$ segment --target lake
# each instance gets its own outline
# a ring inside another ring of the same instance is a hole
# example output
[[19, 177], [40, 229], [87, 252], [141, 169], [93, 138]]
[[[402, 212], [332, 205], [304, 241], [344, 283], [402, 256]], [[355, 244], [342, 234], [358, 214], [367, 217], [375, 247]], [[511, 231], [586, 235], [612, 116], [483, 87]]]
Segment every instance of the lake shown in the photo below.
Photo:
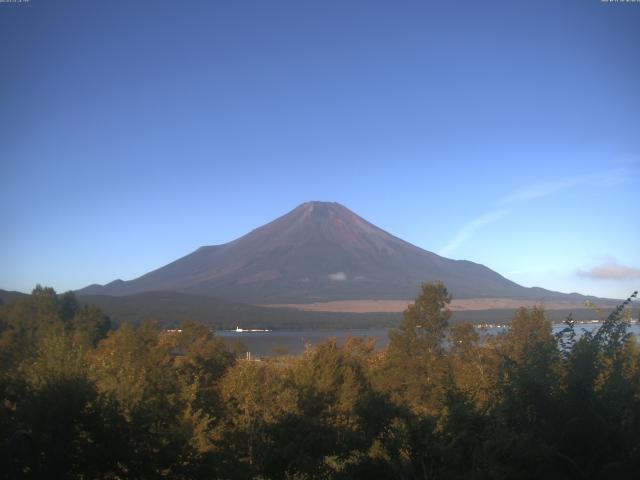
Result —
[[[225, 330], [217, 331], [216, 335], [222, 338], [230, 345], [237, 341], [241, 342], [252, 355], [260, 357], [276, 355], [276, 352], [297, 355], [303, 352], [306, 345], [316, 345], [330, 338], [335, 338], [338, 344], [342, 344], [350, 337], [363, 337], [376, 338], [376, 348], [383, 348], [389, 344], [388, 333], [391, 328], [374, 328], [372, 329], [315, 330], [294, 330], [252, 331], [238, 332], [234, 330]], [[583, 330], [592, 331], [599, 327], [601, 323], [587, 323], [576, 325], [575, 330], [579, 335]], [[479, 331], [492, 335], [505, 331], [506, 327], [502, 326], [492, 326], [485, 328], [478, 328]], [[634, 322], [628, 330], [640, 336], [640, 325]], [[554, 324], [553, 330], [555, 334], [566, 327], [562, 324]]]

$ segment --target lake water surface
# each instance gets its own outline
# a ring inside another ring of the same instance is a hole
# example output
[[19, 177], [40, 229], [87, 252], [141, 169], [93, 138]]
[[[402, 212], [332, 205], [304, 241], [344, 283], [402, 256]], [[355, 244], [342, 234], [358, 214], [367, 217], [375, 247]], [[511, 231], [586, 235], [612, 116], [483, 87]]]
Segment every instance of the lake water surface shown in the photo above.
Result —
[[[227, 343], [232, 344], [239, 341], [245, 346], [245, 350], [250, 352], [254, 356], [273, 356], [279, 353], [297, 355], [303, 352], [306, 345], [316, 345], [330, 338], [335, 338], [338, 344], [342, 344], [350, 337], [367, 337], [376, 339], [376, 348], [383, 348], [389, 344], [388, 333], [392, 328], [377, 328], [372, 329], [330, 330], [276, 330], [264, 332], [237, 332], [233, 330], [216, 331], [216, 335], [224, 339]], [[600, 322], [575, 325], [575, 330], [579, 334], [585, 330], [592, 331], [601, 326]], [[494, 335], [506, 330], [506, 327], [494, 326], [487, 328], [479, 328], [478, 330], [490, 335]], [[629, 331], [640, 337], [640, 325], [635, 323], [630, 326]], [[566, 327], [562, 324], [555, 324], [553, 328], [555, 334]]]

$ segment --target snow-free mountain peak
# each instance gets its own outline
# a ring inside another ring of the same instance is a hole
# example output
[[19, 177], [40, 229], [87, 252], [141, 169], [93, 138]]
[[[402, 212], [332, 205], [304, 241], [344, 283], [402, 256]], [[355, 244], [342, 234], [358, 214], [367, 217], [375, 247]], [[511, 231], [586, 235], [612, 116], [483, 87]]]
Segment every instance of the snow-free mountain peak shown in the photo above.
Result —
[[226, 244], [203, 247], [165, 266], [130, 281], [118, 281], [102, 286], [92, 285], [79, 292], [85, 294], [126, 295], [150, 291], [172, 291], [212, 296], [251, 303], [306, 303], [320, 301], [359, 299], [409, 299], [415, 296], [423, 281], [442, 280], [457, 298], [541, 298], [562, 295], [544, 290], [522, 287], [484, 266], [472, 262], [447, 259], [402, 240], [372, 224], [339, 203], [313, 201], [304, 203], [282, 216]]

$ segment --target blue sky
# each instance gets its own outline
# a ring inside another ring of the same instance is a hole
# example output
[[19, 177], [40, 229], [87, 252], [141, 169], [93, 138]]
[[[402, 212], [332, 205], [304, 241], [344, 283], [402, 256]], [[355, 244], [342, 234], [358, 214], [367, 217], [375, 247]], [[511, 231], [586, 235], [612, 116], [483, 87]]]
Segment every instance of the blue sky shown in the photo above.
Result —
[[640, 4], [604, 3], [598, 0], [480, 2], [276, 1], [33, 1], [0, 5], [0, 219], [0, 288], [28, 291], [38, 282], [63, 291], [119, 278], [131, 279], [205, 245], [225, 243], [309, 200], [338, 201], [386, 230], [421, 247], [450, 257], [480, 262], [523, 285], [621, 298], [640, 286], [640, 223], [637, 218], [640, 166]]

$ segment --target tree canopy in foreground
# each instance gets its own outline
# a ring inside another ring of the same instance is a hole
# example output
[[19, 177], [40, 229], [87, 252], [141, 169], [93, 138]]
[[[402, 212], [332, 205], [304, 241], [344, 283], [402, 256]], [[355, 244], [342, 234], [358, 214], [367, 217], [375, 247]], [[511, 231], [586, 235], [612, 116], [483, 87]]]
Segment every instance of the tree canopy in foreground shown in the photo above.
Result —
[[340, 346], [332, 339], [299, 355], [247, 361], [234, 353], [209, 329], [192, 321], [182, 325], [181, 332], [167, 332], [150, 323], [136, 328], [126, 325], [112, 331], [108, 318], [96, 307], [80, 307], [72, 293], [61, 294], [38, 286], [31, 295], [0, 306], [0, 478], [139, 479], [161, 478], [280, 479], [329, 479], [394, 478], [402, 479], [633, 478], [640, 469], [640, 352], [636, 339], [627, 333], [629, 299], [611, 313], [595, 333], [579, 333], [570, 317], [557, 337], [542, 308], [519, 309], [506, 333], [487, 338], [470, 325], [448, 325], [450, 295], [442, 283], [427, 283], [390, 338], [390, 345], [377, 351], [372, 340], [353, 338]]

